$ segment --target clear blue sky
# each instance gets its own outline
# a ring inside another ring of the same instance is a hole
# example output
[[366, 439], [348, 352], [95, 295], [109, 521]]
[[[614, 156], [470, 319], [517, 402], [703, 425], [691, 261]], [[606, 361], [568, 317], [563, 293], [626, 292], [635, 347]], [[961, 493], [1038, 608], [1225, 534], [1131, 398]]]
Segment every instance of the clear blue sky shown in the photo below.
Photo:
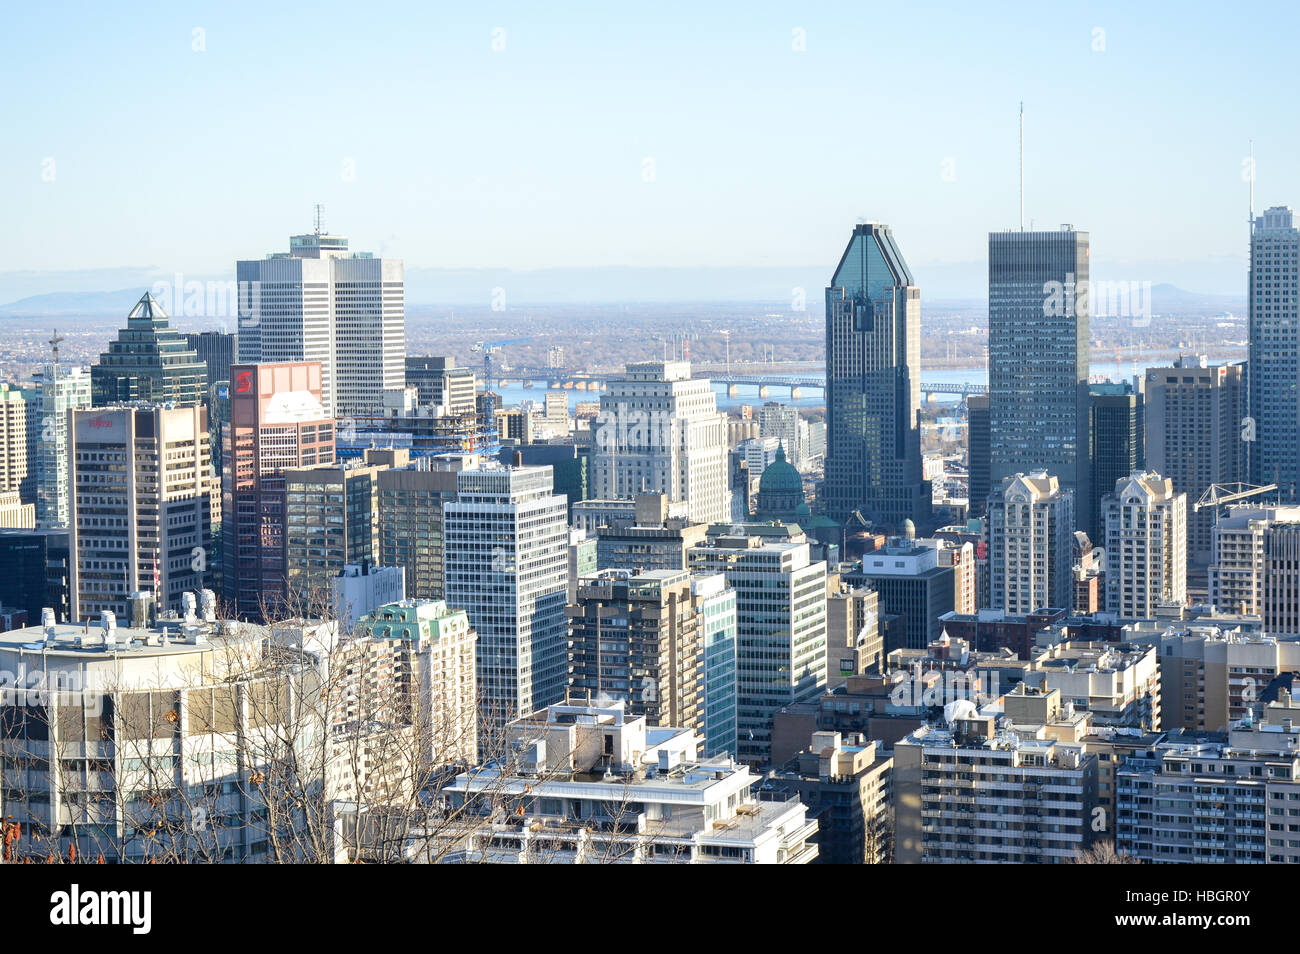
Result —
[[[1027, 214], [1041, 227], [1067, 222], [1091, 230], [1096, 259], [1159, 272], [1162, 262], [1244, 261], [1247, 199], [1241, 164], [1253, 136], [1258, 165], [1257, 206], [1300, 202], [1300, 125], [1296, 121], [1296, 8], [1283, 3], [962, 4], [854, 3], [517, 3], [134, 4], [130, 10], [99, 4], [11, 4], [1, 36], [0, 271], [151, 265], [194, 272], [231, 271], [233, 260], [285, 248], [289, 232], [309, 230], [313, 202], [325, 204], [326, 227], [351, 236], [356, 247], [403, 257], [411, 267], [827, 264], [828, 274], [858, 218], [889, 222], [912, 264], [976, 262], [985, 256], [987, 231], [1017, 224], [1016, 103], [1026, 102]], [[793, 50], [796, 27], [805, 31], [806, 52]], [[505, 50], [493, 51], [494, 29], [504, 30]]]

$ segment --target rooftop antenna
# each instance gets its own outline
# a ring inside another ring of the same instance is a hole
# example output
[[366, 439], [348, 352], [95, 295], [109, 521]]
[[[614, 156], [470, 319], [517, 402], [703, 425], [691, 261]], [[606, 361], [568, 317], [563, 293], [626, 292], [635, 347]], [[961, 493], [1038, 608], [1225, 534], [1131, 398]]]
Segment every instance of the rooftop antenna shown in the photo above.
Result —
[[314, 206], [315, 216], [315, 234], [318, 238], [322, 233], [322, 218], [323, 206], [319, 203]]
[[1019, 189], [1020, 211], [1020, 231], [1025, 231], [1024, 200], [1024, 116], [1023, 100], [1019, 105]]
[[65, 338], [58, 333], [57, 329], [54, 329], [52, 337], [48, 342], [52, 349], [53, 357], [53, 364], [57, 367], [58, 363], [59, 345]]

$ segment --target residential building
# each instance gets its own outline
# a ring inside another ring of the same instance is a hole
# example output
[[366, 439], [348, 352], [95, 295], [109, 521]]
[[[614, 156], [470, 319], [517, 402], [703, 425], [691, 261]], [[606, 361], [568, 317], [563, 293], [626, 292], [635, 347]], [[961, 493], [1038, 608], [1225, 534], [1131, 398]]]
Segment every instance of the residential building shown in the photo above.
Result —
[[1208, 569], [1210, 602], [1224, 612], [1260, 616], [1266, 633], [1282, 636], [1300, 636], [1300, 506], [1228, 505], [1217, 519], [1213, 531], [1212, 561]]
[[883, 672], [885, 664], [884, 638], [879, 623], [879, 593], [869, 586], [853, 586], [832, 575], [827, 600], [827, 685], [832, 688], [845, 682], [849, 677], [868, 672]]
[[44, 365], [37, 385], [39, 393], [39, 453], [37, 460], [36, 517], [38, 527], [57, 529], [68, 527], [69, 519], [69, 487], [68, 426], [71, 411], [91, 406], [91, 377], [85, 369], [52, 363]]
[[[699, 759], [699, 740], [690, 729], [649, 726], [644, 716], [631, 716], [618, 705], [553, 705], [534, 717], [519, 720], [508, 726], [508, 736], [524, 749], [520, 761], [494, 760], [456, 778], [443, 793], [453, 818], [466, 817], [464, 828], [449, 824], [434, 834], [458, 848], [457, 860], [505, 863], [605, 863], [804, 864], [816, 859], [815, 827], [798, 798], [775, 802], [759, 801], [756, 789], [762, 778], [725, 756]], [[502, 826], [483, 826], [480, 818], [490, 814], [502, 795], [518, 806]]]
[[1072, 556], [1075, 496], [1052, 475], [1041, 471], [1002, 478], [998, 489], [990, 498], [988, 519], [990, 576], [990, 608], [1012, 614], [1022, 615], [1049, 608], [1069, 608], [1072, 604]]
[[1155, 617], [1160, 604], [1184, 604], [1187, 600], [1187, 499], [1185, 494], [1175, 492], [1172, 481], [1155, 473], [1136, 472], [1116, 481], [1113, 492], [1102, 499], [1101, 509], [1105, 526], [1106, 592], [1106, 611], [1122, 617], [1144, 619]]
[[399, 603], [405, 600], [405, 577], [403, 567], [383, 567], [370, 564], [347, 565], [331, 580], [333, 617], [346, 631], [351, 631], [362, 617], [375, 612], [382, 606]]

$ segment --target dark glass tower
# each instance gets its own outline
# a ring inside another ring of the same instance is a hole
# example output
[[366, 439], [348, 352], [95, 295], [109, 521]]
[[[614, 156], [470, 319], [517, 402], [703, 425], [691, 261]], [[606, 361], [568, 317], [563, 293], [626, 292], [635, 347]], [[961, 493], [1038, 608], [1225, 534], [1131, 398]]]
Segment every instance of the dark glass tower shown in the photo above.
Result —
[[971, 395], [967, 398], [968, 420], [968, 514], [973, 517], [983, 516], [987, 513], [988, 497], [991, 491], [990, 478], [989, 438], [990, 430], [989, 399], [987, 395]]
[[1139, 430], [1141, 398], [1129, 383], [1099, 383], [1090, 386], [1091, 493], [1090, 506], [1093, 522], [1085, 529], [1094, 545], [1104, 546], [1104, 522], [1100, 509], [1101, 497], [1113, 492], [1117, 481], [1127, 477], [1142, 466], [1142, 450]]
[[906, 519], [922, 526], [930, 520], [930, 489], [922, 479], [919, 428], [920, 384], [919, 347], [920, 293], [887, 225], [859, 224], [856, 228], [826, 292], [827, 455], [822, 506], [827, 515], [841, 522], [856, 510], [883, 529], [899, 528]]
[[167, 316], [153, 297], [146, 292], [129, 313], [127, 326], [91, 370], [92, 405], [97, 407], [130, 402], [171, 403], [178, 407], [200, 406], [207, 401], [207, 367], [180, 333], [170, 328]]
[[992, 232], [989, 237], [989, 280], [990, 482], [1000, 488], [1003, 477], [1043, 470], [1058, 478], [1061, 488], [1075, 492], [1075, 529], [1092, 527], [1089, 448], [1089, 307], [1088, 303], [1089, 235], [1064, 225], [1059, 232]]

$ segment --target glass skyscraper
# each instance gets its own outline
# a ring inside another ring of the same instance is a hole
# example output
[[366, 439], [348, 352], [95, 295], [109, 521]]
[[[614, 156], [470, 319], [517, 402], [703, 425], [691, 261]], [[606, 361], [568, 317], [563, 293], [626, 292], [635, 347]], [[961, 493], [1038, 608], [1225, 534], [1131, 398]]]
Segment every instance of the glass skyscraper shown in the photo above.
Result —
[[1272, 207], [1253, 220], [1249, 289], [1249, 344], [1248, 381], [1250, 422], [1242, 422], [1242, 436], [1247, 445], [1251, 478], [1255, 484], [1276, 483], [1281, 502], [1300, 502], [1300, 307], [1300, 231], [1295, 227], [1290, 207]]
[[989, 325], [990, 485], [996, 489], [1007, 476], [1045, 470], [1075, 495], [1075, 527], [1084, 530], [1092, 528], [1089, 415], [1089, 235], [1065, 225], [1058, 231], [1008, 231], [989, 235]]
[[127, 326], [91, 370], [92, 405], [97, 407], [134, 402], [172, 404], [178, 407], [193, 407], [207, 402], [207, 365], [190, 346], [184, 336], [169, 326], [168, 317], [151, 294], [146, 293], [129, 312]]
[[920, 293], [887, 225], [869, 223], [857, 225], [826, 292], [826, 392], [828, 417], [827, 454], [822, 508], [828, 516], [841, 521], [856, 511], [883, 528], [897, 528], [905, 520], [928, 521], [930, 494], [922, 479], [919, 427], [920, 385]]

